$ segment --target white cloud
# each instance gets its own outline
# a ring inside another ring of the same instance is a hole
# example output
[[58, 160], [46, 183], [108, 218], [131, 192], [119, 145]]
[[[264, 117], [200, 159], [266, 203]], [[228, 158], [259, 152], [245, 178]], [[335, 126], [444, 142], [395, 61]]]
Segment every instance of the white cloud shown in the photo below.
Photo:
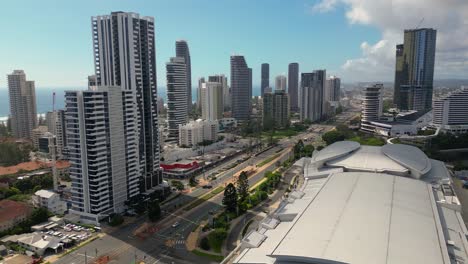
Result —
[[312, 12], [318, 12], [322, 13], [327, 12], [333, 10], [338, 2], [338, 0], [323, 0], [319, 2], [312, 6]]
[[[345, 79], [356, 81], [360, 80], [364, 81], [379, 80], [386, 81], [393, 80], [394, 76], [395, 52], [395, 45], [403, 42], [403, 30], [418, 27], [429, 27], [437, 29], [437, 44], [435, 74], [435, 78], [468, 78], [468, 1], [464, 0], [338, 0], [334, 1], [324, 0], [315, 5], [317, 9], [326, 12], [333, 11], [339, 4], [345, 7], [347, 20], [351, 24], [369, 25], [378, 28], [382, 35], [381, 39], [375, 43], [362, 42], [361, 47], [362, 55], [358, 58], [347, 59], [342, 66], [342, 74]], [[424, 18], [420, 26], [419, 22]]]

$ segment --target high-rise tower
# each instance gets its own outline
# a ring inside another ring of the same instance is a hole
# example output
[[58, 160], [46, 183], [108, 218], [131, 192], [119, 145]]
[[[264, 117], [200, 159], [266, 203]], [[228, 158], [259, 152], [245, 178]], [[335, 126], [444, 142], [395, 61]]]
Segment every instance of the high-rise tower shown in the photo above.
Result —
[[183, 57], [185, 61], [186, 67], [186, 78], [187, 100], [187, 112], [190, 113], [192, 105], [192, 93], [191, 72], [191, 61], [189, 48], [187, 42], [184, 40], [179, 40], [177, 41], [176, 42], [176, 57]]
[[299, 77], [299, 64], [297, 63], [290, 63], [288, 66], [288, 92], [290, 100], [290, 105], [291, 111], [297, 112], [299, 107], [298, 106], [298, 97]]
[[142, 175], [141, 190], [146, 191], [156, 186], [162, 182], [162, 175], [159, 165], [159, 141], [157, 108], [156, 56], [154, 18], [150, 17], [140, 17], [137, 13], [113, 12], [109, 15], [92, 17], [93, 44], [96, 80], [98, 86], [118, 86], [125, 90], [135, 91], [136, 97], [136, 102], [138, 122], [139, 146], [139, 157]]
[[261, 95], [262, 97], [265, 91], [265, 88], [268, 88], [269, 86], [269, 65], [268, 63], [264, 63], [262, 64], [261, 65]]
[[21, 138], [30, 139], [32, 138], [31, 133], [33, 129], [37, 127], [37, 116], [36, 103], [35, 86], [34, 81], [26, 81], [26, 75], [23, 70], [14, 70], [13, 73], [7, 76], [8, 81], [9, 99], [10, 105], [11, 123], [12, 133], [15, 138]]
[[252, 69], [248, 67], [244, 57], [239, 55], [235, 55], [230, 57], [231, 71], [231, 80], [232, 102], [232, 116], [237, 119], [238, 122], [244, 122], [249, 120], [251, 112], [252, 84]]
[[436, 44], [436, 30], [429, 28], [423, 28], [419, 29], [405, 30], [404, 35], [404, 43], [396, 46], [396, 66], [395, 73], [394, 102], [400, 110], [429, 110], [432, 106], [433, 82]]
[[187, 92], [186, 85], [187, 69], [184, 57], [172, 57], [169, 62], [166, 63], [167, 90], [168, 118], [168, 126], [169, 138], [173, 141], [177, 141], [179, 133], [179, 125], [185, 125], [188, 121], [187, 102]]

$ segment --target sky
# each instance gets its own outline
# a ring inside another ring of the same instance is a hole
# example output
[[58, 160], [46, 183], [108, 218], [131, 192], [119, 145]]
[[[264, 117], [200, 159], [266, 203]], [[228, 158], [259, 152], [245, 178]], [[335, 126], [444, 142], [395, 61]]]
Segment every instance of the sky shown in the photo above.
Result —
[[424, 16], [420, 27], [432, 27], [438, 29], [435, 78], [468, 78], [468, 1], [464, 0], [216, 0], [88, 0], [73, 1], [53, 0], [17, 0], [3, 2], [0, 23], [1, 40], [0, 45], [0, 87], [6, 87], [6, 75], [14, 69], [24, 69], [28, 79], [36, 81], [36, 87], [86, 87], [87, 76], [93, 74], [94, 70], [91, 46], [91, 16], [107, 14], [113, 11], [138, 12], [141, 16], [154, 16], [156, 27], [156, 53], [158, 86], [165, 87], [165, 64], [175, 53], [175, 40], [186, 39], [190, 48], [192, 64], [192, 82], [195, 86], [199, 77], [222, 73], [229, 75], [229, 56], [235, 54], [244, 55], [249, 66], [253, 68], [254, 87], [260, 84], [260, 65], [265, 62], [270, 63], [270, 85], [276, 75], [286, 73], [289, 62], [299, 62], [301, 72], [309, 72], [315, 69], [327, 69], [327, 74], [340, 76], [344, 82], [371, 81], [392, 81], [394, 77], [395, 45], [403, 40], [403, 29], [416, 27]]

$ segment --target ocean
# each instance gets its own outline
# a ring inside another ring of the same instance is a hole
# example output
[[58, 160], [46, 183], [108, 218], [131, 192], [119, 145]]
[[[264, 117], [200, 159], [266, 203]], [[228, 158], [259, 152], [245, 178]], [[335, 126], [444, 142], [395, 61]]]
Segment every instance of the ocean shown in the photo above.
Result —
[[[56, 100], [55, 109], [64, 109], [64, 92], [67, 90], [85, 90], [87, 87], [76, 87], [58, 88], [36, 87], [36, 94], [37, 114], [44, 114], [48, 111], [52, 111], [53, 93], [54, 91], [56, 94]], [[9, 114], [9, 103], [8, 88], [0, 88], [0, 122], [6, 120]], [[158, 95], [163, 98], [164, 102], [166, 103], [166, 87], [158, 87]], [[193, 87], [192, 92], [192, 97], [193, 101], [197, 101], [197, 89]], [[258, 96], [260, 92], [258, 87], [253, 87], [253, 95]]]

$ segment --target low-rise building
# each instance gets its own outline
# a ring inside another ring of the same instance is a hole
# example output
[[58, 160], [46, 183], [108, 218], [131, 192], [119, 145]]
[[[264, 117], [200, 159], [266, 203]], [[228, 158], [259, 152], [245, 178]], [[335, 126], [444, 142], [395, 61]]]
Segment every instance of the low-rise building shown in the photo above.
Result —
[[48, 127], [46, 126], [38, 126], [37, 128], [33, 129], [31, 133], [31, 137], [33, 144], [33, 145], [36, 150], [39, 149], [39, 138], [41, 138], [47, 131], [48, 133]]
[[63, 244], [60, 238], [48, 235], [41, 232], [35, 232], [29, 233], [9, 236], [1, 240], [4, 243], [16, 243], [22, 246], [28, 250], [40, 256], [44, 255], [45, 251], [48, 249], [54, 250], [56, 253], [60, 250], [63, 250]]
[[179, 125], [179, 145], [181, 146], [190, 147], [196, 145], [205, 141], [209, 141], [214, 142], [217, 140], [219, 129], [219, 125], [218, 121], [213, 121], [203, 120], [199, 119], [199, 120], [189, 122], [188, 124], [183, 125]]
[[27, 204], [10, 200], [0, 200], [0, 231], [4, 231], [9, 229], [21, 222], [27, 219], [27, 217], [31, 214], [32, 210]]
[[32, 197], [32, 201], [34, 206], [37, 207], [43, 207], [56, 214], [64, 214], [67, 209], [67, 206], [65, 201], [61, 199], [60, 195], [59, 194], [49, 190], [38, 190]]

